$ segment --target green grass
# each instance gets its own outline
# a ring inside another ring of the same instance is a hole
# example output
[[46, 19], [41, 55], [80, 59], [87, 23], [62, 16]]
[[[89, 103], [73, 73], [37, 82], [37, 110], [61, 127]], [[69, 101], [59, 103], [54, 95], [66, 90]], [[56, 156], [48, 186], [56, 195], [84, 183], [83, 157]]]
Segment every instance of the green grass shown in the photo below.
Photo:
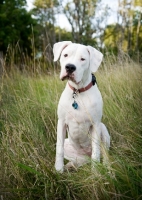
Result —
[[1, 199], [14, 200], [22, 199], [23, 200], [47, 199], [54, 200], [78, 200], [83, 199], [87, 200], [133, 199], [138, 200], [142, 199], [142, 120], [142, 68], [131, 61], [122, 64], [114, 63], [104, 63], [103, 67], [96, 73], [98, 85], [103, 97], [104, 103], [104, 110], [103, 121], [108, 128], [111, 136], [111, 146], [109, 154], [109, 165], [105, 166], [101, 163], [97, 165], [95, 171], [91, 172], [90, 163], [73, 172], [66, 172], [62, 174], [58, 174], [54, 169], [55, 153], [56, 134], [57, 116], [56, 111], [59, 98], [66, 82], [61, 82], [56, 74], [52, 75], [40, 75], [36, 77], [27, 76], [18, 72], [11, 73], [12, 75], [3, 77], [1, 81], [0, 100], [0, 169], [0, 193]]

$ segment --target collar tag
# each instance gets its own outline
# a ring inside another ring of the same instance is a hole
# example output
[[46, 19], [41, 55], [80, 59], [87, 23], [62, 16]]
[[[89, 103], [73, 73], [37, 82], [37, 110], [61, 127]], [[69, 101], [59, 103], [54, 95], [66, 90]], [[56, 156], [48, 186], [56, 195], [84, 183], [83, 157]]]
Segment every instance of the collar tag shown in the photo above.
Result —
[[78, 105], [76, 101], [74, 100], [73, 104], [72, 105], [73, 108], [76, 109], [78, 108]]
[[72, 98], [73, 96], [74, 101], [72, 105], [73, 108], [76, 109], [78, 108], [78, 105], [76, 101], [75, 100], [76, 96], [78, 95], [79, 91], [75, 89], [73, 92]]

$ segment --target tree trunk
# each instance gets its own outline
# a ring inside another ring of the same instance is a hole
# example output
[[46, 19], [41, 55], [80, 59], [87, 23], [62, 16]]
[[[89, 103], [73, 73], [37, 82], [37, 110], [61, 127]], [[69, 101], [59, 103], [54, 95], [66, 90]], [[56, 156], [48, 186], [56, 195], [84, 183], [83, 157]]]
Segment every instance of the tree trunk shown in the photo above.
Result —
[[138, 49], [139, 43], [139, 33], [141, 24], [142, 12], [140, 12], [139, 15], [137, 29], [136, 36], [136, 40], [135, 49], [137, 53], [139, 49], [139, 47]]

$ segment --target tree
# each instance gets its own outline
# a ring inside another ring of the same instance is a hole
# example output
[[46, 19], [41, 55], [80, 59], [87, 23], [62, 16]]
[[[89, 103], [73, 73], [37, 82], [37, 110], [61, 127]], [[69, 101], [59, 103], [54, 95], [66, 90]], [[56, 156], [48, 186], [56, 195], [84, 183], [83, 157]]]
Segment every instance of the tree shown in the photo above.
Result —
[[26, 5], [26, 1], [24, 0], [0, 0], [0, 51], [6, 53], [6, 52], [8, 45], [14, 45], [18, 42], [19, 42], [20, 48], [24, 51], [25, 51], [30, 55], [32, 51], [31, 40], [35, 32], [34, 33], [34, 28], [36, 25], [36, 20], [31, 17], [31, 13], [26, 11], [25, 7], [24, 6]]
[[[65, 29], [63, 32], [59, 27], [58, 20], [58, 15], [63, 14], [66, 16], [70, 24], [72, 29], [71, 34], [72, 32], [72, 36], [71, 40], [75, 42], [91, 45], [97, 45], [98, 40], [101, 46], [102, 45], [100, 40], [99, 40], [98, 39], [102, 30], [103, 30], [102, 24], [107, 24], [103, 21], [106, 21], [108, 8], [101, 5], [98, 9], [98, 5], [100, 5], [101, 0], [79, 0], [81, 1], [75, 0], [67, 0], [69, 1], [63, 0], [64, 1], [58, 0], [35, 0], [34, 6], [35, 4], [36, 8], [34, 10], [34, 15], [36, 16], [39, 25], [42, 25], [41, 29], [40, 39], [45, 41], [41, 43], [47, 44], [51, 44], [51, 46], [57, 41], [59, 41], [62, 37], [62, 40], [66, 40], [66, 38], [70, 38], [70, 33], [62, 34], [65, 33]], [[99, 16], [96, 15], [97, 8], [99, 12]], [[100, 16], [100, 11], [101, 9], [101, 12], [103, 7], [103, 13], [102, 11]], [[56, 31], [56, 27], [58, 27], [58, 31]], [[66, 35], [68, 37], [63, 37]]]
[[46, 59], [48, 56], [48, 60], [53, 60], [53, 54], [52, 47], [54, 43], [63, 40], [72, 40], [71, 33], [65, 30], [66, 29], [61, 29], [58, 25], [57, 20], [58, 22], [58, 15], [60, 12], [60, 6], [59, 1], [55, 0], [35, 0], [34, 5], [35, 5], [35, 9], [34, 7], [33, 12], [38, 22], [39, 39], [40, 43], [39, 49], [40, 53], [41, 51], [42, 57]]
[[[92, 23], [93, 18], [94, 19], [96, 7], [97, 7], [97, 0], [79, 0], [81, 1], [75, 0], [71, 0], [66, 3], [65, 2], [65, 6], [62, 2], [62, 8], [64, 13], [68, 20], [70, 24], [72, 29], [72, 33], [73, 39], [75, 42], [84, 43], [89, 42], [89, 38], [90, 39], [92, 39], [92, 36], [95, 32], [94, 23]], [[88, 42], [86, 41], [85, 40], [87, 36]]]
[[105, 46], [108, 50], [111, 47], [116, 50], [114, 51], [120, 55], [122, 51], [122, 50], [132, 55], [138, 52], [142, 52], [142, 5], [142, 1], [134, 0], [119, 0], [118, 17], [117, 23], [107, 26], [102, 35], [102, 36]]
[[[122, 47], [124, 41], [127, 40], [127, 50], [128, 52], [135, 49], [137, 52], [139, 49], [139, 39], [140, 29], [142, 21], [142, 1], [138, 0], [119, 0], [119, 10], [118, 14], [120, 15], [121, 23], [121, 36], [119, 39], [120, 47]], [[127, 38], [124, 37], [126, 36]]]
[[[57, 0], [35, 0], [34, 4], [35, 6], [35, 8], [33, 10], [34, 14], [36, 17], [38, 21], [38, 24], [42, 25], [41, 35], [43, 35], [43, 39], [45, 40], [45, 37], [48, 43], [54, 44], [56, 42], [56, 38], [55, 29], [56, 19], [55, 17], [58, 11], [59, 4]], [[44, 35], [46, 34], [46, 37]]]

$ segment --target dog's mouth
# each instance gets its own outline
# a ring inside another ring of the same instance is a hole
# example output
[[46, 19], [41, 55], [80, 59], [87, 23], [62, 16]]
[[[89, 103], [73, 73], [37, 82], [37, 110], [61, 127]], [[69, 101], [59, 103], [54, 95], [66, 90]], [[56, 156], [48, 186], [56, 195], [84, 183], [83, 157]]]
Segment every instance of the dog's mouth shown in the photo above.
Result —
[[74, 78], [74, 74], [68, 74], [64, 76], [60, 79], [63, 81], [66, 80], [70, 80], [74, 82], [76, 82]]

